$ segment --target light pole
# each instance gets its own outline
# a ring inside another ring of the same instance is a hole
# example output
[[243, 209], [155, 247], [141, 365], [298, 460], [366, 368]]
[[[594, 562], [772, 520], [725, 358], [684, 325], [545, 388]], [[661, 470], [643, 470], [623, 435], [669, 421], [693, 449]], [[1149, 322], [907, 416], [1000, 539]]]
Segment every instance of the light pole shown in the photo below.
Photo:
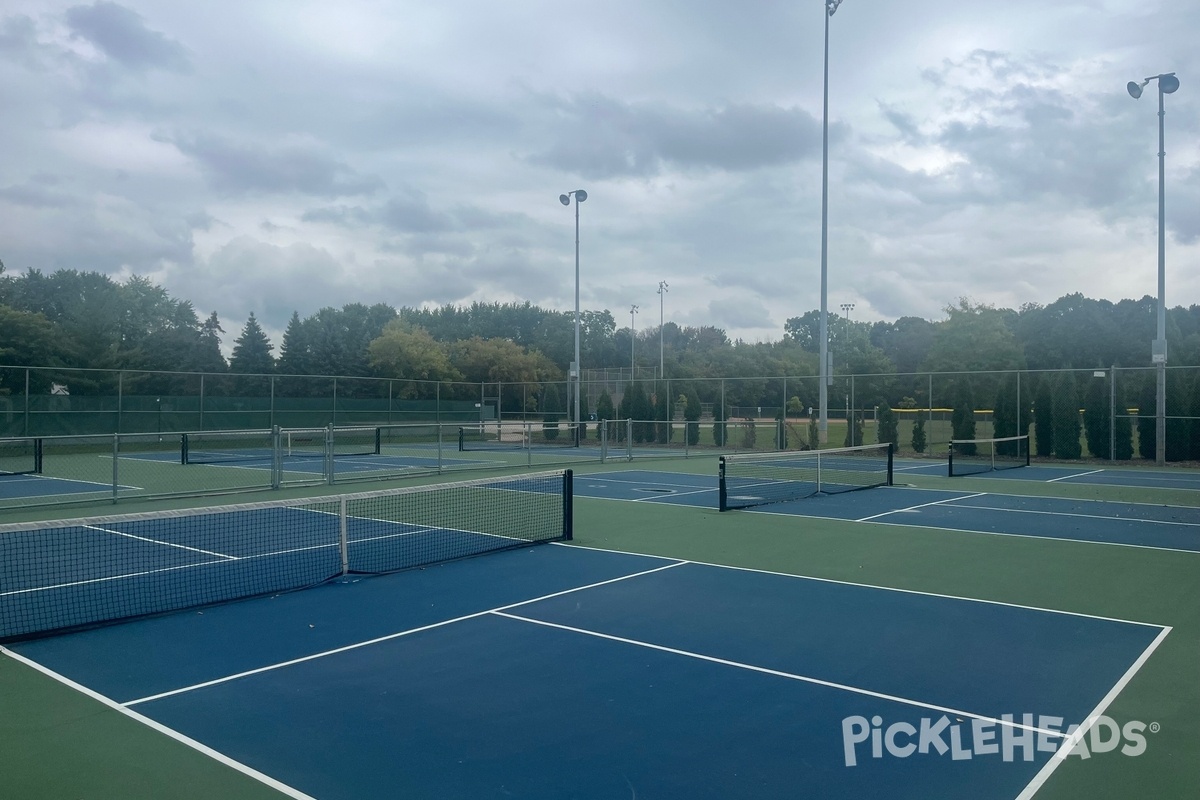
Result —
[[821, 231], [821, 297], [819, 343], [820, 372], [819, 389], [819, 441], [823, 444], [828, 441], [828, 387], [831, 380], [828, 359], [828, 272], [827, 265], [828, 213], [828, 87], [829, 65], [829, 21], [843, 0], [825, 0], [823, 108], [822, 125], [822, 208]]
[[665, 280], [659, 282], [658, 293], [660, 297], [660, 372], [659, 374], [660, 380], [665, 379], [665, 371], [664, 367], [665, 363], [664, 357], [665, 347], [664, 297], [669, 287]]
[[635, 354], [634, 347], [636, 339], [635, 332], [635, 316], [639, 309], [639, 305], [633, 304], [630, 311], [631, 317], [631, 384], [635, 376]]
[[580, 279], [579, 256], [579, 204], [587, 200], [587, 194], [585, 190], [579, 189], [560, 196], [560, 202], [566, 206], [570, 206], [571, 194], [575, 197], [575, 304], [574, 331], [574, 360], [569, 371], [569, 377], [572, 381], [575, 430], [576, 442], [579, 442], [581, 379], [580, 356]]
[[855, 308], [855, 303], [843, 303], [839, 305], [843, 313], [845, 320], [845, 346], [847, 350], [849, 347], [850, 321], [850, 314]]
[[[848, 429], [847, 440], [851, 446], [856, 445], [855, 436], [854, 414], [852, 393], [853, 378], [847, 378], [849, 388], [846, 395], [846, 416]], [[844, 355], [849, 352], [850, 314], [855, 307], [853, 303], [843, 303], [839, 305], [845, 319], [844, 332], [843, 353], [842, 358], [846, 363], [846, 373], [850, 373], [848, 356]]]
[[1156, 367], [1156, 464], [1165, 466], [1166, 414], [1166, 366], [1167, 352], [1165, 330], [1165, 191], [1164, 187], [1165, 167], [1165, 116], [1164, 95], [1175, 92], [1179, 87], [1179, 81], [1173, 72], [1145, 78], [1141, 83], [1132, 81], [1127, 84], [1128, 93], [1135, 99], [1140, 98], [1144, 88], [1151, 80], [1157, 81], [1159, 92], [1159, 102], [1158, 239], [1158, 286], [1157, 335], [1152, 347], [1152, 361]]

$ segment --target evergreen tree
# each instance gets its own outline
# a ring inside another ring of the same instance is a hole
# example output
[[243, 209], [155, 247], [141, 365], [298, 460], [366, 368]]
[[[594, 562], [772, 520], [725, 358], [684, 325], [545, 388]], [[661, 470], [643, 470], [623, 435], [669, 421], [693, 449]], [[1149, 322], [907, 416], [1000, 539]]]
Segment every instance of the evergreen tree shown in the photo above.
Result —
[[[956, 388], [956, 395], [951, 419], [952, 427], [952, 438], [956, 440], [972, 440], [976, 438], [975, 430], [974, 401], [971, 383], [968, 378], [964, 377], [958, 381]], [[963, 445], [957, 452], [961, 452], [965, 455], [975, 455], [975, 445]]]
[[925, 416], [918, 414], [913, 424], [911, 444], [913, 450], [917, 453], [924, 453], [927, 447], [927, 436], [925, 428]]
[[714, 445], [718, 447], [724, 447], [726, 443], [727, 427], [727, 411], [719, 400], [714, 405], [713, 412], [714, 416], [713, 433]]
[[633, 441], [640, 444], [653, 440], [653, 423], [649, 421], [653, 414], [649, 399], [645, 391], [643, 384], [637, 381], [631, 381], [625, 395], [629, 399], [628, 418], [633, 419], [632, 430]]
[[700, 399], [694, 387], [689, 387], [686, 394], [687, 404], [685, 412], [686, 428], [686, 441], [689, 446], [696, 446], [699, 442], [700, 430], [698, 421], [700, 417]]
[[1166, 390], [1166, 461], [1186, 461], [1191, 455], [1191, 435], [1192, 421], [1186, 418], [1190, 408], [1190, 383], [1185, 380], [1185, 373], [1179, 370], [1171, 369], [1167, 371]]
[[[997, 438], [1004, 438], [1018, 436], [1019, 424], [1019, 411], [1017, 394], [1017, 379], [1015, 374], [1009, 374], [1001, 381], [993, 407], [993, 436]], [[996, 454], [1001, 455], [1017, 455], [1020, 445], [1016, 442], [1001, 442], [996, 445]]]
[[616, 419], [616, 411], [610, 394], [607, 389], [603, 389], [597, 400], [596, 408], [597, 428], [597, 441], [602, 440], [604, 434], [601, 429], [602, 426], [611, 434], [613, 427], [612, 421]]
[[1110, 411], [1110, 375], [1103, 379], [1093, 377], [1088, 383], [1085, 395], [1083, 419], [1084, 431], [1089, 454], [1094, 457], [1108, 459], [1112, 457], [1110, 439], [1113, 432]]
[[543, 426], [544, 438], [549, 441], [557, 440], [560, 432], [559, 421], [562, 415], [560, 392], [556, 383], [549, 383], [544, 386], [542, 402]]
[[878, 441], [881, 443], [891, 443], [894, 449], [898, 448], [899, 444], [898, 423], [897, 416], [889, 404], [885, 404], [879, 409], [878, 424]]
[[1072, 460], [1081, 458], [1079, 405], [1076, 380], [1073, 371], [1066, 371], [1060, 375], [1053, 390], [1053, 408], [1054, 456], [1059, 459]]
[[1050, 457], [1054, 450], [1054, 423], [1052, 377], [1047, 374], [1043, 374], [1039, 376], [1034, 402], [1035, 451], [1036, 457]]
[[1154, 376], [1151, 375], [1148, 380], [1143, 380], [1142, 387], [1139, 397], [1137, 422], [1138, 442], [1138, 453], [1141, 458], [1154, 462], [1156, 458], [1156, 389]]
[[252, 312], [244, 326], [240, 335], [235, 341], [229, 365], [230, 372], [242, 374], [270, 374], [274, 372], [275, 362], [271, 352], [273, 347]]

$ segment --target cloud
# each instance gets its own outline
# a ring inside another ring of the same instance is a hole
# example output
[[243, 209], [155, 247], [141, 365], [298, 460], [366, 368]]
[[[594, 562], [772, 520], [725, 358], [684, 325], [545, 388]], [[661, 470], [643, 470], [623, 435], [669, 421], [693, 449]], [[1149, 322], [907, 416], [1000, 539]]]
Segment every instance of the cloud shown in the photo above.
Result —
[[792, 162], [819, 152], [820, 123], [804, 110], [768, 104], [730, 104], [714, 108], [690, 109], [658, 104], [623, 102], [595, 92], [563, 98], [545, 98], [544, 121], [549, 127], [552, 141], [525, 157], [530, 164], [554, 167], [595, 179], [623, 176], [649, 177], [670, 169], [743, 171]]
[[288, 142], [272, 145], [243, 140], [239, 141], [209, 133], [198, 133], [170, 138], [180, 152], [195, 161], [211, 185], [221, 193], [234, 195], [271, 193], [276, 194], [296, 193], [316, 196], [333, 197], [372, 194], [383, 187], [383, 181], [376, 176], [360, 174], [341, 161], [325, 153], [323, 147], [307, 142]]
[[186, 71], [189, 67], [188, 55], [182, 45], [147, 27], [142, 16], [133, 10], [111, 2], [97, 2], [89, 6], [75, 6], [68, 8], [65, 14], [66, 24], [73, 34], [92, 43], [110, 59], [132, 69], [160, 69], [178, 72]]

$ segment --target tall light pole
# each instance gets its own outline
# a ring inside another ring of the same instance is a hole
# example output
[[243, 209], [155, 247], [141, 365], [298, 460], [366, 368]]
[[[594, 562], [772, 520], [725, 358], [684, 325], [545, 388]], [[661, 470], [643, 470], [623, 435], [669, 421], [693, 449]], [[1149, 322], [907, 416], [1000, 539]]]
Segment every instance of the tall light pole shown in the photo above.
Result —
[[580, 355], [580, 278], [579, 255], [579, 204], [587, 199], [587, 194], [585, 190], [579, 189], [560, 196], [560, 202], [566, 206], [570, 206], [571, 196], [575, 196], [575, 306], [574, 329], [574, 360], [569, 371], [573, 393], [573, 412], [577, 442], [579, 441], [581, 378]]
[[664, 280], [659, 282], [658, 291], [660, 298], [660, 371], [659, 375], [660, 379], [665, 379], [664, 359], [665, 345], [664, 298], [665, 294], [668, 290], [668, 283]]
[[1132, 81], [1127, 84], [1128, 93], [1135, 99], [1140, 98], [1144, 88], [1151, 80], [1157, 81], [1159, 92], [1159, 118], [1158, 223], [1158, 286], [1157, 335], [1152, 347], [1152, 361], [1156, 367], [1156, 463], [1161, 466], [1165, 464], [1166, 430], [1166, 366], [1167, 352], [1165, 330], [1165, 191], [1164, 187], [1165, 171], [1165, 115], [1164, 96], [1177, 90], [1180, 84], [1174, 73], [1166, 73], [1145, 78], [1141, 83]]
[[821, 232], [821, 297], [819, 343], [820, 372], [819, 391], [819, 441], [823, 444], [828, 441], [828, 388], [831, 378], [829, 367], [828, 336], [828, 279], [827, 256], [828, 224], [828, 95], [829, 61], [829, 21], [843, 0], [825, 0], [823, 108], [822, 125], [822, 209]]
[[843, 303], [839, 305], [843, 313], [845, 320], [845, 346], [848, 350], [849, 344], [850, 322], [850, 314], [855, 308], [855, 303]]
[[635, 354], [634, 347], [636, 339], [635, 332], [635, 316], [639, 309], [639, 305], [633, 304], [630, 311], [631, 317], [631, 383], [634, 379], [635, 375]]

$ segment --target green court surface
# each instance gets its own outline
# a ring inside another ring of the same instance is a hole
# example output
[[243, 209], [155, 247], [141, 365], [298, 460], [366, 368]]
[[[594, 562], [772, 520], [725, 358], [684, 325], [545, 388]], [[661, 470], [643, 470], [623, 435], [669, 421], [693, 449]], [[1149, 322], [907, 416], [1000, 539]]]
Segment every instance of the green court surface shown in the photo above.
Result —
[[[574, 546], [600, 548], [1036, 607], [1171, 626], [1171, 631], [1107, 708], [1106, 714], [1119, 722], [1136, 720], [1156, 724], [1141, 755], [1132, 758], [1115, 752], [1068, 758], [1035, 793], [1040, 800], [1146, 797], [1200, 797], [1200, 553], [1023, 536], [997, 536], [927, 527], [739, 511], [720, 513], [714, 508], [576, 497]], [[226, 798], [248, 800], [283, 796], [268, 786], [177, 740], [8, 657], [0, 657], [0, 779], [5, 798]], [[896, 480], [922, 488], [1200, 507], [1200, 492], [973, 477], [968, 479], [899, 475]], [[716, 458], [653, 462], [655, 471], [716, 475]], [[111, 513], [112, 505], [2, 515], [0, 523], [35, 516]], [[629, 463], [576, 465], [577, 475], [629, 469]], [[1013, 659], [1037, 658], [1037, 653], [1013, 653]]]

